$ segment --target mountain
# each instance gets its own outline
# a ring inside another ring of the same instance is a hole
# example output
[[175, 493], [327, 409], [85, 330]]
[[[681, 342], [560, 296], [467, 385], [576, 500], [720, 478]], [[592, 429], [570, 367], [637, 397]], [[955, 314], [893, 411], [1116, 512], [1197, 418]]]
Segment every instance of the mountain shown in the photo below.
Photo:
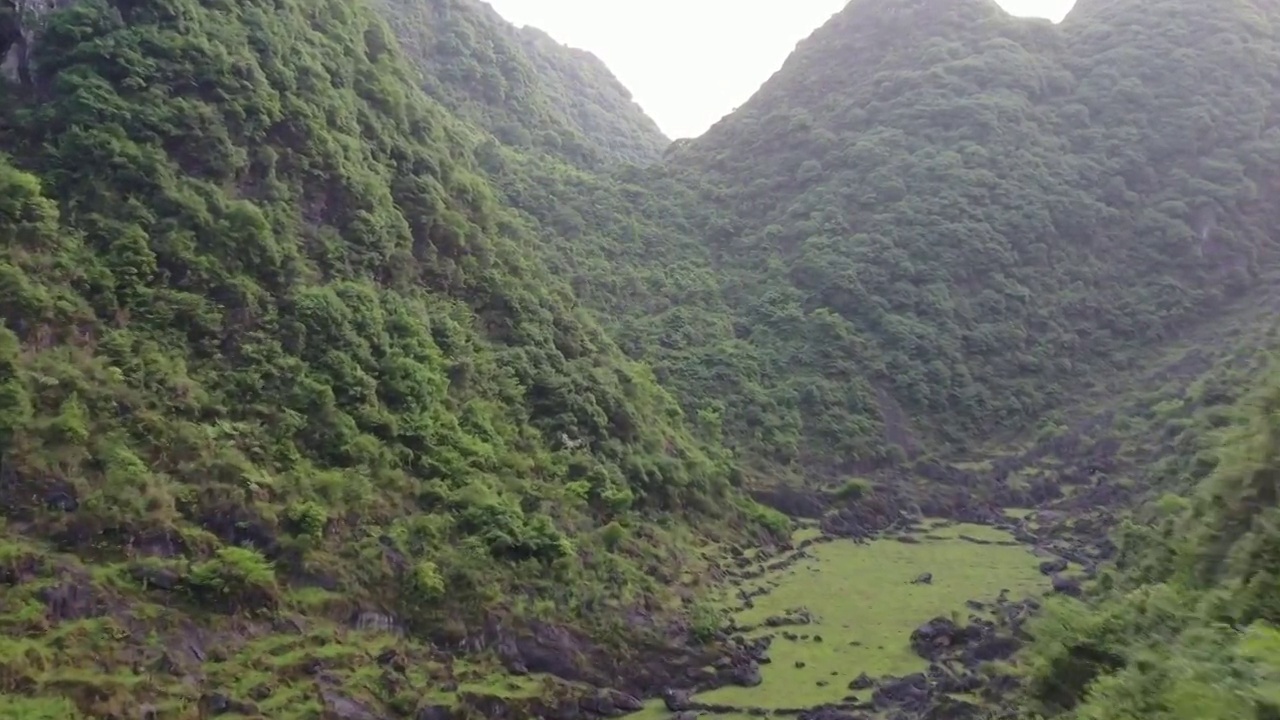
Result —
[[504, 142], [519, 148], [543, 150], [582, 166], [595, 166], [611, 161], [650, 162], [658, 159], [669, 141], [604, 64], [591, 53], [563, 46], [535, 27], [514, 28], [485, 3], [474, 0], [378, 0], [407, 53], [423, 71], [426, 92], [462, 117], [490, 131]]
[[1158, 28], [1144, 5], [1111, 4], [1096, 12], [1085, 3], [1060, 25], [1011, 18], [988, 0], [904, 1], [889, 3], [853, 2], [812, 35], [754, 97], [699, 139], [675, 143], [661, 166], [581, 173], [546, 160], [530, 162], [490, 147], [481, 158], [508, 203], [529, 215], [547, 261], [632, 355], [651, 365], [711, 441], [726, 442], [758, 477], [838, 478], [933, 452], [962, 452], [989, 437], [1037, 423], [1088, 385], [1141, 361], [1148, 351], [1257, 289], [1275, 260], [1273, 193], [1275, 33], [1260, 5], [1161, 4]]
[[[414, 706], [440, 687], [487, 677], [483, 660], [454, 668], [425, 642], [465, 647], [515, 641], [536, 617], [556, 621], [560, 654], [526, 661], [540, 671], [621, 684], [584, 637], [665, 644], [666, 620], [686, 615], [671, 593], [698, 542], [785, 531], [787, 520], [738, 496], [726, 453], [693, 437], [675, 402], [645, 366], [629, 360], [528, 248], [534, 239], [496, 197], [472, 156], [482, 135], [423, 94], [387, 26], [370, 8], [345, 2], [83, 1], [62, 7], [5, 5], [3, 55], [21, 52], [21, 70], [5, 81], [0, 111], [0, 442], [3, 491], [3, 679], [5, 717], [103, 717], [151, 705], [164, 718], [208, 711], [300, 718], [351, 702]], [[359, 672], [388, 646], [418, 670], [400, 685], [364, 689]], [[328, 668], [317, 681], [298, 681], [307, 662]], [[314, 648], [328, 641], [346, 650], [322, 658]], [[367, 628], [413, 632], [403, 643]]]
[[[695, 711], [690, 692], [760, 687], [771, 641], [727, 618], [730, 604], [755, 602], [746, 582], [807, 559], [814, 544], [891, 532], [908, 547], [919, 515], [1003, 525], [1095, 574], [1090, 604], [1051, 611], [1029, 655], [1026, 707], [1082, 717], [1161, 717], [1136, 701], [1246, 711], [1212, 697], [1174, 698], [1184, 669], [1209, 691], [1222, 667], [1265, 690], [1273, 496], [1267, 408], [1252, 414], [1212, 461], [1213, 432], [1233, 423], [1223, 408], [1253, 385], [1275, 308], [1280, 15], [1262, 0], [1082, 2], [1061, 25], [1012, 19], [987, 0], [855, 0], [808, 39], [750, 101], [700, 138], [670, 145], [601, 63], [471, 1], [0, 0], [0, 628], [0, 716], [29, 718], [250, 716], [279, 718], [614, 717], [661, 696], [673, 712]], [[1179, 653], [1210, 637], [1222, 654], [1188, 666], [1135, 640], [1154, 621]], [[1003, 507], [1043, 505], [1044, 517], [1011, 526]], [[995, 705], [1015, 698], [972, 672], [950, 679], [984, 685]], [[1138, 510], [1117, 547], [1106, 536], [1127, 506]], [[932, 695], [912, 713], [937, 716], [952, 701]], [[814, 620], [790, 609], [760, 627]], [[1242, 641], [1216, 621], [1257, 633]]]
[[[745, 324], [745, 337], [775, 359], [772, 382], [822, 389], [828, 400], [807, 404], [797, 418], [809, 456], [831, 454], [837, 447], [817, 439], [826, 425], [849, 427], [843, 402], [866, 414], [854, 433], [875, 434], [890, 417], [905, 416], [912, 445], [964, 447], [1002, 428], [1024, 427], [1070, 396], [1073, 387], [1133, 362], [1144, 349], [1214, 316], [1215, 309], [1256, 289], [1275, 262], [1276, 119], [1277, 28], [1263, 3], [1113, 3], [1093, 12], [1087, 3], [1060, 25], [1012, 19], [984, 0], [906, 0], [892, 3], [855, 2], [807, 39], [750, 101], [701, 138], [671, 149], [671, 163], [714, 185], [716, 206], [729, 225], [708, 234], [730, 306], [759, 308]], [[835, 368], [788, 341], [820, 327], [860, 348]], [[784, 321], [784, 334], [769, 328], [770, 317]]]

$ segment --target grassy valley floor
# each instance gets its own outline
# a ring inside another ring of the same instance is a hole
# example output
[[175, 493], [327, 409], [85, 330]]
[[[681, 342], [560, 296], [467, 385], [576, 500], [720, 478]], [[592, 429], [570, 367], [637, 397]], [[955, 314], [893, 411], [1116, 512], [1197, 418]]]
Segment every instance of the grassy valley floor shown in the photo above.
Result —
[[[934, 617], [948, 617], [962, 624], [971, 615], [986, 616], [965, 605], [970, 600], [988, 603], [1002, 593], [1015, 600], [1049, 591], [1049, 581], [1038, 569], [1043, 559], [1029, 547], [1013, 540], [1011, 533], [992, 527], [931, 520], [920, 530], [909, 535], [860, 543], [843, 539], [811, 544], [794, 562], [734, 585], [722, 600], [748, 639], [773, 635], [769, 664], [762, 666], [763, 683], [755, 687], [726, 687], [696, 695], [694, 700], [702, 705], [740, 707], [742, 712], [717, 715], [729, 719], [759, 717], [761, 712], [811, 707], [847, 701], [850, 695], [869, 701], [871, 690], [851, 691], [848, 685], [861, 674], [876, 678], [924, 672], [930, 664], [914, 652], [909, 641], [914, 630]], [[635, 717], [646, 720], [673, 716], [660, 700]], [[796, 543], [819, 537], [814, 529], [799, 530]], [[928, 583], [917, 581], [926, 573], [932, 577]]]

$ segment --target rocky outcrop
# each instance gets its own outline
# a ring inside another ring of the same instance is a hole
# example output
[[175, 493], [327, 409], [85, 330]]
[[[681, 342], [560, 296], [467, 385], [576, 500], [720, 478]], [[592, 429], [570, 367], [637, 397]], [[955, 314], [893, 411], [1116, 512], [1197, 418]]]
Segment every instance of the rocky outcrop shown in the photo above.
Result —
[[34, 52], [41, 34], [50, 13], [73, 5], [78, 0], [0, 0], [0, 75], [9, 81], [31, 86]]

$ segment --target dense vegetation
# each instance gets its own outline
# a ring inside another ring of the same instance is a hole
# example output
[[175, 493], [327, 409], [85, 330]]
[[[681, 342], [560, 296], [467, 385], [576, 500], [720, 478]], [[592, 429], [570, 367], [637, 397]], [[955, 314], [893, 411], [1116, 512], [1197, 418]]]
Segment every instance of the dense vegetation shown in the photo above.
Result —
[[[0, 108], [0, 285], [2, 289], [0, 441], [8, 562], [21, 579], [27, 559], [49, 555], [45, 566], [86, 561], [122, 572], [166, 572], [165, 598], [180, 594], [201, 613], [257, 612], [295, 605], [304, 590], [394, 610], [404, 622], [435, 633], [446, 618], [482, 619], [490, 610], [610, 623], [600, 608], [645, 602], [673, 578], [666, 533], [657, 522], [666, 515], [695, 518], [706, 534], [729, 522], [741, 530], [784, 522], [732, 493], [732, 468], [722, 450], [693, 439], [677, 406], [644, 366], [628, 360], [526, 248], [533, 239], [498, 202], [469, 155], [475, 136], [419, 91], [382, 19], [346, 2], [84, 2], [47, 17], [6, 15], [44, 24], [23, 82], [6, 84]], [[57, 688], [76, 663], [29, 664], [20, 652], [6, 660], [4, 690]], [[49, 633], [22, 610], [37, 585], [5, 602], [6, 636]], [[140, 594], [148, 583], [125, 582], [123, 593]]]
[[563, 46], [535, 27], [513, 28], [485, 3], [475, 0], [378, 0], [409, 55], [417, 60], [423, 72], [424, 89], [458, 115], [488, 130], [503, 142], [520, 150], [541, 152], [582, 167], [598, 167], [607, 162], [621, 160], [644, 163], [656, 160], [669, 142], [654, 123], [632, 100], [630, 93], [598, 58], [587, 52]]
[[[700, 139], [671, 146], [599, 60], [507, 23], [476, 1], [0, 0], [0, 630], [0, 716], [108, 717], [149, 701], [165, 718], [209, 714], [208, 690], [230, 688], [271, 717], [311, 717], [357, 697], [407, 716], [455, 698], [462, 669], [422, 641], [468, 652], [482, 680], [511, 642], [492, 629], [553, 625], [577, 680], [605, 672], [583, 637], [625, 656], [639, 647], [716, 639], [720, 616], [675, 587], [701, 584], [698, 549], [782, 537], [789, 521], [747, 499], [741, 488], [779, 479], [832, 480], [883, 469], [876, 482], [851, 481], [840, 501], [919, 509], [895, 493], [935, 488], [902, 462], [912, 455], [974, 458], [994, 438], [1022, 442], [1084, 397], [1113, 396], [1168, 343], [1205, 325], [1261, 324], [1269, 313], [1237, 312], [1261, 301], [1276, 268], [1280, 16], [1261, 0], [1083, 3], [1062, 26], [1010, 19], [986, 0], [856, 0], [807, 40], [751, 101]], [[1181, 492], [1203, 480], [1199, 497], [1162, 500], [1138, 515], [1094, 606], [1063, 606], [1042, 625], [1028, 692], [1043, 713], [1096, 717], [1274, 717], [1272, 566], [1274, 390], [1210, 463], [1202, 450], [1224, 413], [1192, 417], [1127, 406], [1133, 422], [1170, 422], [1144, 451], [1125, 449], [1150, 486]], [[991, 465], [948, 491], [987, 500], [1034, 495]], [[1200, 387], [1189, 405], [1221, 405], [1242, 379]], [[394, 683], [365, 671], [389, 651], [407, 668]], [[409, 635], [369, 640], [369, 625]]]
[[[1276, 34], [1261, 3], [1110, 3], [1105, 11], [1076, 13], [1060, 26], [1010, 19], [985, 0], [966, 2], [856, 2], [808, 39], [753, 99], [699, 140], [674, 151], [680, 165], [699, 169], [719, 188], [733, 227], [712, 236], [732, 306], [752, 308], [747, 334], [754, 344], [777, 349], [773, 374], [818, 392], [788, 407], [816, 455], [832, 445], [812, 442], [825, 423], [866, 432], [875, 427], [836, 402], [875, 409], [879, 387], [901, 404], [923, 435], [961, 443], [1002, 426], [1024, 426], [1097, 371], [1122, 366], [1127, 351], [1178, 333], [1190, 320], [1257, 284], [1257, 271], [1274, 257], [1274, 159], [1278, 150], [1273, 87], [1279, 66]], [[828, 336], [845, 337], [859, 352], [841, 354], [849, 365], [832, 367], [810, 353], [790, 350], [769, 329], [771, 320], [791, 328], [827, 328]], [[895, 415], [883, 402], [871, 421]]]
[[[1163, 0], [1157, 13], [1139, 2], [1080, 8], [1062, 26], [1010, 18], [986, 0], [942, 3], [906, 1], [891, 3], [854, 2], [806, 41], [754, 98], [700, 139], [676, 143], [663, 166], [583, 173], [550, 160], [491, 148], [480, 157], [510, 204], [528, 213], [541, 233], [547, 263], [572, 280], [576, 294], [595, 308], [629, 355], [649, 362], [710, 440], [722, 439], [758, 471], [838, 472], [892, 461], [921, 450], [962, 449], [998, 430], [1027, 426], [1074, 394], [1073, 388], [1140, 361], [1144, 347], [1171, 337], [1259, 285], [1259, 274], [1275, 260], [1268, 229], [1277, 224], [1273, 167], [1279, 147], [1272, 92], [1280, 65], [1275, 30], [1261, 4], [1219, 5]], [[487, 106], [496, 115], [519, 111], [511, 97]], [[429, 75], [439, 61], [415, 55]]]
[[1169, 493], [1150, 505], [1120, 530], [1121, 548], [1115, 567], [1098, 579], [1098, 595], [1090, 605], [1061, 604], [1035, 626], [1038, 639], [1030, 673], [1029, 695], [1034, 707], [1048, 717], [1071, 717], [1104, 720], [1127, 718], [1270, 718], [1280, 711], [1280, 630], [1280, 610], [1277, 606], [1276, 522], [1277, 420], [1280, 415], [1280, 386], [1273, 375], [1246, 399], [1222, 429], [1214, 451], [1194, 466], [1202, 479], [1198, 491], [1186, 497]]

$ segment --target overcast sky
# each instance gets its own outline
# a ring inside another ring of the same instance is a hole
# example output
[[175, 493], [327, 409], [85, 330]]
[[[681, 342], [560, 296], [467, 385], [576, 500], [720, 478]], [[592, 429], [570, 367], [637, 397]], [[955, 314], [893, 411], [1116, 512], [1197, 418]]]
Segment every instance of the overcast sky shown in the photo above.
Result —
[[[744, 101], [781, 65], [797, 43], [843, 7], [848, 0], [486, 0], [513, 24], [539, 27], [563, 43], [591, 51], [603, 60], [666, 134], [674, 138], [697, 136]], [[998, 0], [1011, 14], [1061, 19], [1075, 0]]]

